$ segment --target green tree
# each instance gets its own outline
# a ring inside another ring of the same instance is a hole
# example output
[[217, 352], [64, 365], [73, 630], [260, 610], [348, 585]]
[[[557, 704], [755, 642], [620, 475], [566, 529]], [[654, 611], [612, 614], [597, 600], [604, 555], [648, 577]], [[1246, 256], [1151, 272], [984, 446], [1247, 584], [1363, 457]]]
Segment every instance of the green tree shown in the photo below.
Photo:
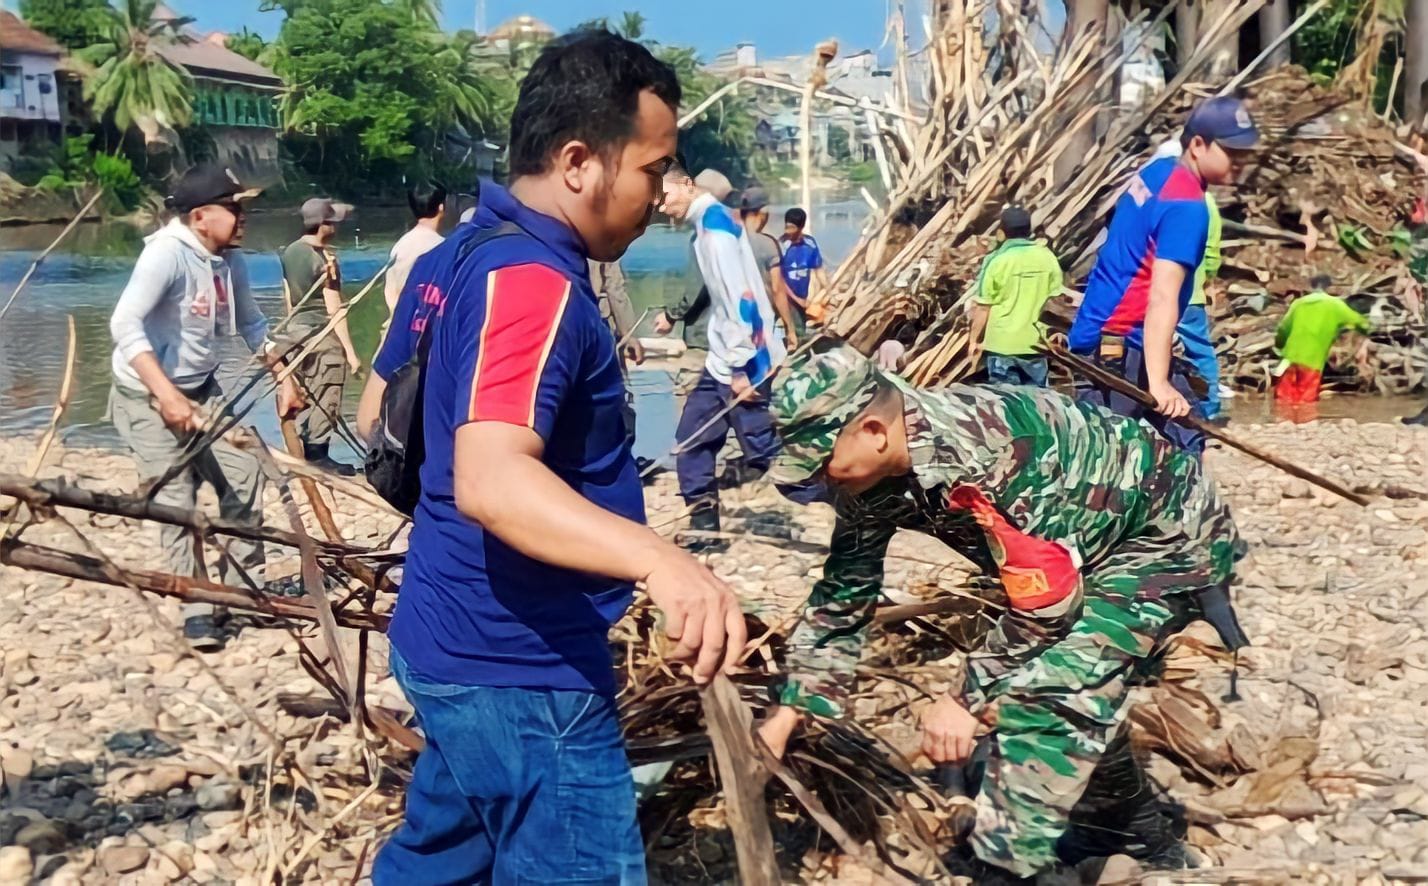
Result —
[[[747, 175], [754, 144], [755, 118], [750, 100], [743, 96], [727, 94], [680, 132], [680, 149], [690, 170], [696, 172], [704, 168], [716, 168], [736, 182]], [[689, 47], [655, 46], [655, 55], [675, 69], [683, 91], [683, 110], [693, 108], [725, 84], [721, 79], [702, 71], [696, 51]]]
[[395, 0], [395, 5], [404, 10], [415, 20], [424, 21], [433, 25], [438, 22], [442, 8], [442, 0]]
[[413, 15], [409, 6], [385, 0], [299, 0], [285, 23], [271, 51], [272, 66], [288, 85], [279, 106], [299, 163], [312, 176], [327, 179], [339, 189], [353, 190], [359, 183], [394, 184], [405, 173], [423, 173], [440, 164], [446, 134], [457, 129], [488, 135], [504, 105], [499, 80], [478, 66], [473, 36], [445, 37], [430, 20]]
[[105, 0], [21, 0], [19, 7], [21, 17], [31, 26], [43, 32], [70, 50], [82, 49], [102, 39], [104, 35], [103, 24], [108, 5]]
[[642, 13], [635, 11], [626, 11], [622, 13], [621, 22], [617, 29], [617, 33], [629, 40], [640, 41], [644, 35], [646, 20]]
[[192, 118], [192, 79], [186, 70], [164, 58], [158, 50], [163, 41], [177, 38], [177, 31], [192, 19], [165, 20], [154, 16], [159, 0], [121, 0], [120, 5], [106, 9], [103, 39], [83, 50], [79, 55], [98, 68], [85, 82], [84, 95], [90, 102], [97, 118], [110, 118], [122, 134], [138, 128], [147, 143], [171, 140], [171, 131], [189, 124]]
[[[736, 180], [747, 176], [754, 140], [755, 119], [750, 99], [729, 93], [680, 132], [680, 149], [691, 170], [696, 172], [707, 167], [715, 168]], [[612, 29], [609, 18], [597, 17], [580, 23], [571, 30], [594, 29], [612, 30], [629, 39], [643, 43], [659, 58], [674, 69], [682, 88], [684, 110], [693, 108], [723, 85], [724, 81], [703, 71], [696, 51], [689, 47], [665, 45], [644, 36], [645, 20], [641, 13], [628, 11], [622, 14], [619, 25]]]
[[226, 42], [227, 48], [251, 60], [259, 60], [268, 49], [269, 43], [260, 35], [251, 31], [245, 26], [239, 33], [230, 35]]

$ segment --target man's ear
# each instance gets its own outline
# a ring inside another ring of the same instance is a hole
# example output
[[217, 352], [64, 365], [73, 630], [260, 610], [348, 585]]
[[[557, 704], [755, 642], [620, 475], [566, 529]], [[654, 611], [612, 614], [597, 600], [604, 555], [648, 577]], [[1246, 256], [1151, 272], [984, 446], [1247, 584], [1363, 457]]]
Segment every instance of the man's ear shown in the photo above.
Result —
[[859, 429], [875, 438], [877, 450], [881, 453], [886, 451], [889, 445], [889, 428], [887, 422], [878, 415], [866, 415], [859, 421]]
[[555, 157], [554, 163], [566, 185], [573, 193], [583, 192], [585, 181], [585, 173], [590, 163], [596, 159], [594, 153], [583, 141], [571, 140], [562, 145]]

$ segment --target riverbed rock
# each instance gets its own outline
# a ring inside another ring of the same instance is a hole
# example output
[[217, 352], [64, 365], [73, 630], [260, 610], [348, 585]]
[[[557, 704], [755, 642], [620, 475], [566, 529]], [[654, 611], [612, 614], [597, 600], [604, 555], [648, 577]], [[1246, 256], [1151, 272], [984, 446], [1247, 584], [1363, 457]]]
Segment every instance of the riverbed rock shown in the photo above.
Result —
[[98, 852], [98, 862], [110, 876], [117, 876], [143, 868], [148, 862], [150, 849], [142, 846], [120, 845], [103, 847]]
[[30, 853], [26, 848], [15, 846], [0, 847], [0, 886], [27, 886], [33, 874], [34, 868]]

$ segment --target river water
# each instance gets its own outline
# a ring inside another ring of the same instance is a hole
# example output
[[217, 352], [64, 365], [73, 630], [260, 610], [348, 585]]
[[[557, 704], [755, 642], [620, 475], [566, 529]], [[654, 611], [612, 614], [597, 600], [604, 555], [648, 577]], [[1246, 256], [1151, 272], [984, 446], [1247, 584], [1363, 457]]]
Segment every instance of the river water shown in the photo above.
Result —
[[[143, 231], [126, 223], [81, 224], [43, 263], [0, 326], [0, 434], [30, 433], [48, 424], [64, 371], [66, 315], [74, 317], [78, 343], [75, 390], [63, 423], [63, 438], [73, 445], [115, 446], [118, 440], [105, 415], [111, 376], [108, 319], [142, 246]], [[684, 285], [687, 233], [657, 225], [634, 244], [623, 260], [637, 313], [676, 298]], [[349, 297], [383, 265], [389, 248], [409, 222], [405, 209], [364, 209], [339, 232], [339, 254]], [[264, 310], [274, 319], [281, 316], [281, 273], [277, 253], [301, 232], [295, 211], [257, 211], [251, 216], [245, 246], [255, 293]], [[670, 449], [676, 410], [673, 372], [649, 367], [631, 374], [637, 397], [639, 454], [655, 457]], [[813, 226], [827, 259], [834, 265], [852, 249], [867, 213], [866, 204], [854, 198], [818, 205]], [[0, 298], [7, 298], [31, 263], [59, 232], [59, 225], [0, 229]], [[1409, 398], [1343, 397], [1326, 399], [1320, 417], [1381, 421], [1416, 412], [1422, 405]], [[378, 291], [357, 306], [350, 319], [354, 343], [365, 360], [374, 352], [387, 309]], [[1242, 422], [1275, 420], [1271, 405], [1266, 399], [1241, 397], [1229, 402], [1231, 416]], [[254, 412], [264, 437], [274, 438], [275, 422], [271, 408]], [[347, 385], [347, 412], [352, 415], [361, 385], [360, 379]], [[777, 235], [784, 206], [774, 206], [770, 228]], [[641, 334], [653, 334], [647, 317]]]
[[[105, 415], [111, 376], [109, 318], [148, 233], [125, 222], [80, 225], [41, 265], [0, 325], [0, 434], [29, 433], [48, 424], [64, 372], [67, 315], [74, 318], [78, 344], [75, 387], [63, 424], [64, 439], [73, 445], [115, 446], [118, 440]], [[688, 233], [665, 226], [652, 227], [622, 259], [637, 313], [678, 297], [684, 285]], [[389, 248], [410, 222], [405, 208], [360, 209], [340, 230], [337, 243], [347, 296], [353, 295], [384, 264]], [[254, 290], [261, 307], [276, 321], [282, 311], [279, 251], [301, 233], [296, 211], [260, 211], [251, 214], [244, 245]], [[673, 378], [669, 372], [651, 369], [633, 374], [640, 407], [641, 454], [655, 455], [672, 442]], [[813, 228], [828, 261], [836, 263], [852, 249], [868, 211], [865, 202], [848, 198], [816, 206]], [[7, 298], [32, 262], [60, 231], [60, 226], [0, 227], [0, 299]], [[355, 346], [365, 361], [373, 354], [387, 312], [379, 289], [356, 306], [349, 319]], [[770, 234], [781, 234], [784, 205], [771, 207]], [[360, 380], [347, 384], [347, 411], [351, 416], [361, 387]], [[268, 437], [274, 426], [273, 416], [259, 412], [258, 426]], [[651, 335], [652, 320], [646, 317], [640, 334]]]

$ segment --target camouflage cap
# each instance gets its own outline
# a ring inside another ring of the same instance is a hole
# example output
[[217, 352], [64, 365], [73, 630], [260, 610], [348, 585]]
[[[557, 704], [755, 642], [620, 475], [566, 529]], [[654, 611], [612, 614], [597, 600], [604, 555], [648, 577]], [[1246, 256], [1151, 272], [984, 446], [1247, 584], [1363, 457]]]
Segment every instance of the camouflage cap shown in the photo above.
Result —
[[819, 471], [832, 453], [835, 441], [845, 425], [871, 402], [879, 386], [880, 375], [873, 363], [851, 346], [839, 343], [801, 356], [776, 378], [770, 397], [771, 413], [782, 441], [782, 449], [768, 471], [774, 482], [790, 484], [805, 481]]

